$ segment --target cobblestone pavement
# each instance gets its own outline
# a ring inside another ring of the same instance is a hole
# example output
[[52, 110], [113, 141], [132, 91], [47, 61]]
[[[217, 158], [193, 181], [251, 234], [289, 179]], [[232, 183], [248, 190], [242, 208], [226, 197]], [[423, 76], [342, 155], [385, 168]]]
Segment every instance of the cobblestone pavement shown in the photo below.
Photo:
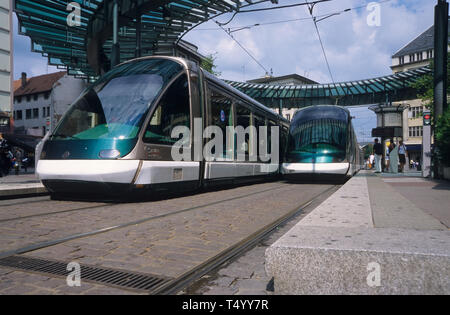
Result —
[[255, 247], [244, 254], [216, 270], [204, 276], [180, 294], [195, 295], [272, 295], [273, 285], [265, 270], [265, 253], [266, 249], [294, 226], [309, 213], [339, 188], [337, 188], [323, 195], [308, 206], [298, 215], [285, 224]]
[[[331, 187], [331, 185], [298, 185], [278, 182], [245, 186], [152, 202], [125, 204], [70, 203], [45, 200], [34, 203], [24, 211], [24, 205], [18, 208], [18, 204], [2, 205], [0, 213], [5, 218], [6, 214], [19, 209], [19, 216], [26, 216], [53, 211], [70, 211], [55, 214], [10, 221], [0, 222], [0, 250], [5, 251], [77, 233], [81, 233], [157, 215], [167, 214], [178, 210], [198, 207], [188, 211], [82, 238], [34, 251], [26, 254], [30, 256], [67, 261], [76, 261], [82, 264], [124, 269], [132, 271], [175, 277], [183, 273], [226, 249]], [[2, 269], [1, 282], [8, 284], [0, 286], [0, 293], [10, 293], [10, 288], [26, 285], [28, 289], [20, 293], [31, 293], [37, 290], [48, 290], [52, 294], [108, 292], [109, 288], [89, 284], [87, 290], [66, 288], [47, 288], [49, 277], [25, 273], [18, 271], [10, 272], [6, 269]], [[65, 279], [59, 279], [59, 283], [65, 286]], [[198, 206], [209, 204], [203, 208]], [[247, 285], [254, 285], [251, 281]]]
[[[84, 233], [142, 219], [153, 216], [166, 214], [174, 211], [196, 207], [214, 202], [267, 190], [278, 190], [290, 186], [283, 183], [266, 183], [237, 188], [211, 192], [150, 202], [113, 204], [90, 202], [79, 202], [53, 201], [48, 198], [44, 199], [35, 198], [35, 202], [30, 202], [26, 199], [21, 199], [22, 203], [12, 200], [9, 204], [4, 201], [0, 208], [0, 252], [12, 250], [28, 246], [33, 244], [65, 237], [76, 234]], [[25, 217], [19, 220], [10, 219]]]

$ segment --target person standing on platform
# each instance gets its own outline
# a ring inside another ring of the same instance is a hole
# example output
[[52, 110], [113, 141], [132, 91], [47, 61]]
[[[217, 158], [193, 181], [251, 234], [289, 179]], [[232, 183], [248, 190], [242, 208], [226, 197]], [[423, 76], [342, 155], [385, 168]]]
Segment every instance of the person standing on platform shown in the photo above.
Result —
[[375, 158], [375, 169], [376, 169], [375, 173], [381, 173], [382, 170], [381, 165], [383, 150], [383, 148], [379, 141], [377, 137], [375, 140], [375, 143], [373, 147], [373, 151]]
[[403, 142], [402, 139], [399, 143], [398, 153], [399, 155], [400, 168], [400, 172], [402, 172], [404, 171], [404, 167], [406, 163], [406, 159], [407, 151], [406, 147]]
[[390, 157], [389, 172], [392, 173], [397, 174], [399, 166], [398, 167], [399, 161], [399, 155], [398, 153], [399, 147], [395, 145], [393, 141], [392, 141], [389, 147], [390, 151], [389, 155]]

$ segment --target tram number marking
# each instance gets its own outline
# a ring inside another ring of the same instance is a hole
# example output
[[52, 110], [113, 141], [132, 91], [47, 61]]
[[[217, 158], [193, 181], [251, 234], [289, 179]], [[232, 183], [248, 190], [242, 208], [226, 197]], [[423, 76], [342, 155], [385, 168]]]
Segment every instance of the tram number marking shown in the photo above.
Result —
[[173, 172], [173, 180], [177, 181], [178, 180], [182, 180], [183, 176], [183, 170], [180, 168], [176, 169], [174, 169]]

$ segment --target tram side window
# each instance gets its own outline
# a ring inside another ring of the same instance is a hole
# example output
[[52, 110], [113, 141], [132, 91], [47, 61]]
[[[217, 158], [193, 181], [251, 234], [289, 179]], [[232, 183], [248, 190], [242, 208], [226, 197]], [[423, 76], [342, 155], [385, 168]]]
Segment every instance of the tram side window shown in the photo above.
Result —
[[[239, 126], [243, 127], [244, 131], [249, 127], [251, 126], [251, 112], [245, 107], [239, 104], [236, 106], [237, 120], [237, 127]], [[244, 153], [246, 158], [249, 156], [251, 148], [251, 144], [253, 140], [250, 139], [254, 137], [254, 136], [251, 131], [250, 132], [245, 134], [245, 138], [242, 143], [242, 140], [238, 141], [241, 143], [236, 143], [236, 151], [239, 152]]]
[[173, 129], [178, 126], [185, 126], [190, 128], [190, 116], [189, 93], [187, 75], [183, 75], [172, 84], [161, 99], [157, 107], [152, 116], [144, 136], [144, 141], [155, 144], [172, 145], [181, 138], [172, 138], [171, 135]]
[[210, 120], [209, 123], [210, 126], [215, 126], [219, 127], [222, 131], [223, 139], [223, 153], [221, 154], [215, 152], [215, 146], [211, 153], [218, 158], [229, 159], [233, 159], [234, 154], [233, 143], [233, 139], [227, 139], [232, 142], [227, 142], [226, 133], [226, 127], [234, 125], [234, 121], [232, 107], [232, 99], [219, 91], [215, 89], [211, 88], [209, 91], [210, 104], [209, 113]]
[[[268, 151], [267, 144], [267, 139], [265, 136], [262, 140], [260, 137], [261, 137], [262, 130], [259, 128], [267, 126], [266, 118], [256, 115], [254, 117], [254, 122], [256, 129], [258, 133], [258, 148], [257, 146], [259, 160], [261, 161], [260, 156], [261, 158], [262, 152], [260, 152], [260, 149], [264, 146], [266, 147], [266, 151]], [[269, 134], [269, 131], [267, 131], [267, 134]]]

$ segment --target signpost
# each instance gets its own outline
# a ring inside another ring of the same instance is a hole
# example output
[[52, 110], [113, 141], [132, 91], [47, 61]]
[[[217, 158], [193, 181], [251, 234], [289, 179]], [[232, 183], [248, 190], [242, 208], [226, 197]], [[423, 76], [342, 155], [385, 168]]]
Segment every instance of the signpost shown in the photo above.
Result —
[[427, 110], [423, 112], [423, 129], [422, 162], [422, 177], [431, 177], [432, 174], [431, 169], [431, 160], [432, 156], [431, 149], [431, 111]]

